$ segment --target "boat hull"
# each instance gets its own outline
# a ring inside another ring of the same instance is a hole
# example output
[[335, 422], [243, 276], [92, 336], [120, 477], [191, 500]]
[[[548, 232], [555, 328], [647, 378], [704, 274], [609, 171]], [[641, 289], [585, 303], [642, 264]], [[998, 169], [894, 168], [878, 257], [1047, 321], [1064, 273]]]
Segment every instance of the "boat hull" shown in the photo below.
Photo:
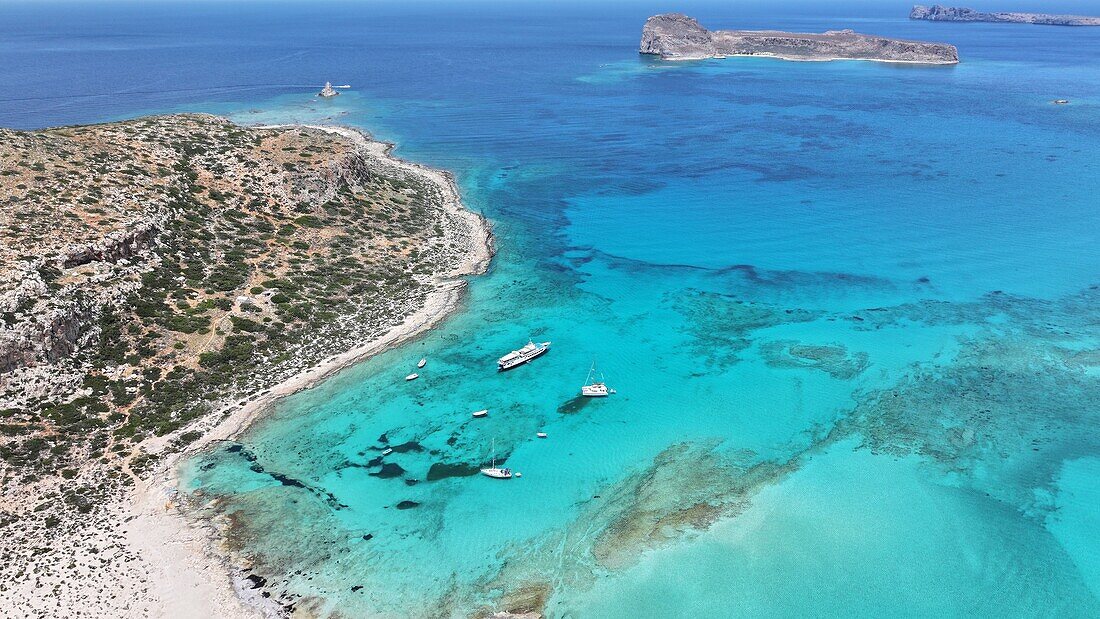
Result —
[[520, 358], [506, 362], [498, 362], [498, 371], [505, 371], [510, 370], [525, 364], [543, 355], [549, 351], [549, 345], [530, 354]]

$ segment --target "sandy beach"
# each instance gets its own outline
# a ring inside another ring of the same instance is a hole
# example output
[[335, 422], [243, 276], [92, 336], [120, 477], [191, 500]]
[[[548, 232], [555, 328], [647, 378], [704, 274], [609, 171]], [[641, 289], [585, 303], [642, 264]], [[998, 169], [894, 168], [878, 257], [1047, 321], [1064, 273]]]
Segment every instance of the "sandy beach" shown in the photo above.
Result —
[[[352, 139], [377, 164], [401, 168], [440, 188], [444, 196], [442, 225], [445, 237], [463, 251], [456, 268], [435, 279], [422, 305], [379, 337], [330, 358], [246, 400], [233, 402], [191, 428], [203, 434], [184, 451], [165, 456], [155, 471], [136, 481], [128, 496], [109, 507], [107, 520], [98, 526], [106, 529], [96, 546], [105, 555], [123, 558], [124, 567], [112, 565], [79, 579], [55, 580], [65, 591], [50, 598], [47, 587], [53, 583], [30, 583], [5, 592], [0, 601], [27, 596], [26, 616], [35, 616], [58, 603], [58, 608], [85, 606], [84, 616], [207, 618], [278, 617], [282, 609], [253, 594], [238, 565], [231, 565], [220, 551], [220, 541], [211, 526], [185, 515], [176, 499], [177, 469], [180, 462], [214, 442], [234, 438], [259, 419], [279, 399], [310, 388], [343, 369], [414, 338], [432, 328], [459, 306], [466, 284], [462, 277], [484, 273], [493, 255], [491, 228], [483, 217], [463, 207], [454, 178], [448, 173], [391, 157], [392, 144], [375, 141], [357, 130], [342, 127], [310, 126]], [[144, 446], [153, 454], [165, 448], [168, 439], [149, 439]]]

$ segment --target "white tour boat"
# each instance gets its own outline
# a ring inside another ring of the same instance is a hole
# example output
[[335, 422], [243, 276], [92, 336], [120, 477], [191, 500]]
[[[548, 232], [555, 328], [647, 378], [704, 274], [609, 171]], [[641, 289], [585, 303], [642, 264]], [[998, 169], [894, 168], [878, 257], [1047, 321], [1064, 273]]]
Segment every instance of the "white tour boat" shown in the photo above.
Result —
[[511, 469], [507, 468], [499, 468], [496, 466], [495, 455], [495, 440], [494, 438], [492, 452], [491, 467], [489, 468], [479, 469], [482, 474], [495, 479], [510, 479], [513, 475]]
[[502, 357], [498, 361], [498, 370], [502, 371], [510, 369], [526, 363], [534, 359], [548, 351], [552, 342], [544, 342], [537, 344], [532, 341], [530, 341], [521, 348], [513, 351]]
[[416, 379], [420, 376], [416, 373], [408, 374], [405, 378], [406, 381], [411, 381]]
[[541, 439], [547, 438], [547, 433], [543, 432], [537, 432], [537, 437]]
[[581, 390], [581, 395], [587, 397], [605, 397], [616, 392], [614, 389], [609, 389], [604, 381], [603, 375], [599, 373], [599, 380], [595, 380], [596, 372], [595, 363], [593, 363], [587, 378]]

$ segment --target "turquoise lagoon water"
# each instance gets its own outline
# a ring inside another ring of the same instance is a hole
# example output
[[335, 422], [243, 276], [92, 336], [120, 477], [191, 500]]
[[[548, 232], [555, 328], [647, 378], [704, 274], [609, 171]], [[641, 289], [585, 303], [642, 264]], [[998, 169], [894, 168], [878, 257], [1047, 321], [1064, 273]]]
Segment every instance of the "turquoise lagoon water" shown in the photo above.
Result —
[[[5, 7], [17, 29], [0, 47], [6, 98], [0, 122], [23, 126], [96, 121], [154, 112], [197, 110], [227, 114], [242, 122], [334, 122], [358, 126], [399, 144], [398, 155], [455, 171], [468, 204], [494, 221], [499, 253], [487, 275], [473, 279], [462, 309], [422, 339], [372, 359], [285, 401], [234, 443], [199, 455], [184, 465], [185, 486], [203, 516], [227, 515], [233, 550], [301, 612], [346, 616], [457, 616], [543, 604], [551, 617], [894, 615], [1100, 616], [1097, 459], [1100, 455], [1100, 250], [1100, 33], [1070, 29], [910, 23], [904, 5], [684, 5], [708, 25], [820, 30], [837, 27], [956, 43], [965, 62], [949, 68], [742, 59], [669, 65], [634, 54], [643, 18], [665, 8], [641, 4], [469, 5], [265, 5], [261, 16], [237, 7], [163, 5], [135, 17], [118, 6], [88, 13]], [[505, 483], [474, 475], [428, 479], [432, 466], [486, 463], [494, 441], [498, 458], [524, 475]], [[553, 341], [553, 351], [528, 367], [497, 375], [494, 359], [530, 338]], [[618, 393], [604, 401], [577, 401], [578, 389], [594, 359]], [[319, 78], [357, 86], [332, 102], [311, 97]], [[417, 382], [402, 381], [421, 356], [430, 360]], [[108, 78], [125, 84], [121, 94], [93, 90]]]

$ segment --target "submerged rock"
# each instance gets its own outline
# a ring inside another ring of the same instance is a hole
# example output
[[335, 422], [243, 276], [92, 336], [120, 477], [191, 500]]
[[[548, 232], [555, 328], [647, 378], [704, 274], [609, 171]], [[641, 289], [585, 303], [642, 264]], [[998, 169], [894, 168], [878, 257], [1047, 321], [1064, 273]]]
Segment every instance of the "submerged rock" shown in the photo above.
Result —
[[399, 477], [403, 476], [406, 471], [399, 465], [395, 463], [384, 463], [380, 470], [376, 472], [368, 473], [368, 475], [386, 479]]
[[588, 405], [592, 398], [581, 396], [577, 396], [561, 404], [557, 409], [558, 412], [562, 414], [573, 414], [578, 412]]
[[[462, 463], [441, 463], [434, 463], [429, 469], [425, 479], [429, 482], [452, 477], [464, 477], [476, 475], [479, 471], [479, 466]], [[502, 460], [498, 459], [498, 465]]]

